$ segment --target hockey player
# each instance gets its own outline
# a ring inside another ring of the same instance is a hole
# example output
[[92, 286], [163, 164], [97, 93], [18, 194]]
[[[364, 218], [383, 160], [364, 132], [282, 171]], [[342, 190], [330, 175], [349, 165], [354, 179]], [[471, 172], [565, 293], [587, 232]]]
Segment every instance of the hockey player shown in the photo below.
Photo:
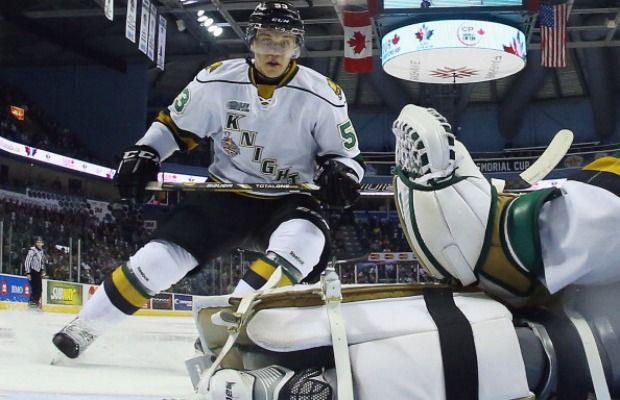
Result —
[[463, 144], [456, 140], [446, 119], [434, 110], [408, 104], [394, 123], [393, 130], [397, 138], [395, 192], [401, 224], [413, 249], [424, 266], [434, 277], [453, 279], [464, 286], [477, 284], [486, 291], [516, 305], [525, 301], [535, 293], [555, 293], [570, 284], [591, 285], [612, 283], [620, 280], [620, 270], [616, 261], [620, 256], [620, 238], [612, 234], [620, 223], [620, 160], [616, 157], [604, 157], [585, 167], [581, 173], [565, 182], [561, 188], [546, 189], [524, 194], [499, 193], [481, 174]]
[[[156, 179], [160, 162], [177, 150], [192, 150], [201, 138], [212, 138], [214, 147], [214, 160], [209, 169], [211, 181], [245, 183], [289, 183], [316, 182], [320, 187], [317, 199], [332, 206], [348, 206], [357, 199], [364, 170], [354, 129], [348, 117], [346, 98], [340, 87], [328, 78], [296, 63], [304, 42], [304, 26], [297, 9], [287, 2], [261, 2], [251, 14], [246, 36], [255, 59], [235, 59], [214, 63], [200, 72], [167, 109], [161, 112], [142, 138], [124, 153], [116, 175], [121, 197], [140, 203], [144, 197], [146, 183]], [[77, 317], [54, 336], [53, 343], [68, 357], [75, 358], [97, 337], [121, 320], [137, 311], [148, 299], [178, 281], [194, 268], [237, 247], [262, 251], [265, 255], [254, 262], [235, 289], [233, 294], [240, 296], [260, 288], [279, 265], [284, 270], [280, 285], [288, 285], [316, 278], [325, 265], [329, 250], [329, 228], [322, 216], [319, 204], [311, 195], [281, 192], [274, 195], [195, 192], [188, 195], [159, 226], [148, 243], [111, 274]]]

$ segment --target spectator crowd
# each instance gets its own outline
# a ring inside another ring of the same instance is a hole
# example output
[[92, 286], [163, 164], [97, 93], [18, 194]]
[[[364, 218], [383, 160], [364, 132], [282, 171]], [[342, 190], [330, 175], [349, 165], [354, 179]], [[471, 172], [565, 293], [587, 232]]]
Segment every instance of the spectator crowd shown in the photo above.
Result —
[[[3, 231], [3, 273], [23, 274], [23, 260], [34, 236], [42, 236], [45, 240], [49, 263], [47, 267], [48, 274], [51, 279], [76, 281], [78, 277], [78, 261], [80, 266], [80, 282], [98, 284], [112, 271], [148, 240], [149, 233], [144, 227], [143, 221], [138, 220], [129, 225], [118, 223], [111, 218], [97, 218], [88, 207], [77, 207], [56, 209], [11, 198], [0, 198], [0, 219]], [[414, 282], [426, 278], [417, 271], [417, 263], [403, 262], [381, 265], [367, 261], [366, 257], [369, 252], [389, 252], [410, 251], [397, 222], [388, 216], [381, 218], [373, 213], [359, 211], [344, 214], [340, 217], [333, 216], [329, 219], [334, 233], [335, 255], [338, 260], [352, 259], [348, 263], [338, 264], [344, 283]], [[207, 295], [229, 293], [254, 259], [257, 254], [236, 249], [228, 255], [200, 268], [170, 289], [175, 292]], [[80, 245], [79, 260], [77, 252], [78, 240]], [[354, 232], [352, 237], [343, 232]], [[351, 249], [359, 249], [355, 254]]]

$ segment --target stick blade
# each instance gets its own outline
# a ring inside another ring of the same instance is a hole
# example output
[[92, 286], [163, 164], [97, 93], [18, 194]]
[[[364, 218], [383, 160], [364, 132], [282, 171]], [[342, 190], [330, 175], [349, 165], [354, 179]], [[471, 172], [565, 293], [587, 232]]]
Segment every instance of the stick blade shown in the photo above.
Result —
[[564, 157], [572, 144], [574, 136], [573, 132], [567, 129], [563, 129], [558, 131], [547, 148], [535, 162], [518, 176], [531, 185], [545, 178], [558, 164]]

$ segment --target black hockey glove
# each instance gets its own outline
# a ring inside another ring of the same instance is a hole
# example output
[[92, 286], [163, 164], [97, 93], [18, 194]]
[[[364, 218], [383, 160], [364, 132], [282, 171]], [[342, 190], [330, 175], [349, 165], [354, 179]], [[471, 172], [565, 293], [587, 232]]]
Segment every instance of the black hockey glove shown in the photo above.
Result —
[[114, 181], [118, 188], [121, 199], [129, 200], [138, 204], [142, 204], [144, 200], [146, 184], [150, 181], [155, 181], [160, 168], [160, 158], [158, 152], [150, 146], [142, 145], [134, 145], [127, 149], [123, 154], [122, 159], [117, 169]]
[[357, 181], [355, 172], [344, 164], [334, 160], [326, 160], [319, 169], [316, 180], [316, 182], [320, 187], [317, 197], [323, 202], [332, 207], [341, 208], [345, 208], [349, 207], [356, 201], [360, 194], [360, 185]]

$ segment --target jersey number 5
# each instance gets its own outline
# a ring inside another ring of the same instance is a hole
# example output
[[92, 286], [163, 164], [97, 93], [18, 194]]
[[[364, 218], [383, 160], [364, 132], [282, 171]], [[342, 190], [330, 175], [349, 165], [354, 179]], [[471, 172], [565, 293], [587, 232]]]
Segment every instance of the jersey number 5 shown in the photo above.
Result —
[[356, 133], [352, 124], [350, 120], [338, 125], [338, 127], [343, 145], [346, 150], [351, 150], [356, 146], [357, 142], [357, 138]]

